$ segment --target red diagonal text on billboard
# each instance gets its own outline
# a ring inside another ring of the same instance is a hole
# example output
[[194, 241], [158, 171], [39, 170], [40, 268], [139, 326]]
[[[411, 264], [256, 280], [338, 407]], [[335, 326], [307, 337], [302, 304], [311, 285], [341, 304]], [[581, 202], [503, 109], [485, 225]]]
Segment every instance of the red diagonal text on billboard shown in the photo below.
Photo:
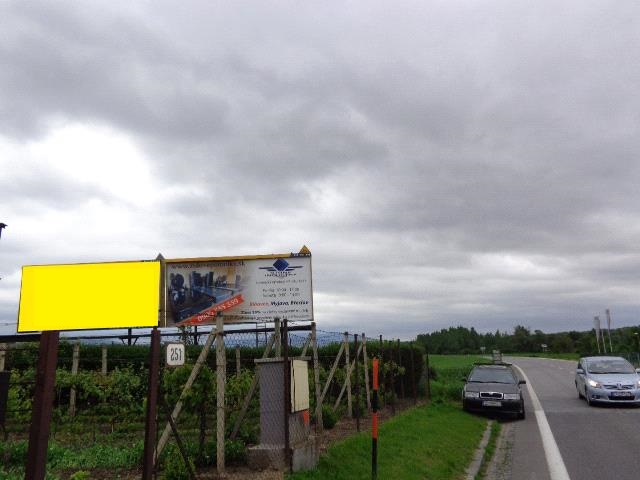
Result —
[[243, 303], [244, 301], [241, 293], [226, 300], [216, 304], [204, 310], [196, 315], [177, 324], [178, 326], [193, 325], [198, 325], [212, 320], [219, 313], [237, 306]]

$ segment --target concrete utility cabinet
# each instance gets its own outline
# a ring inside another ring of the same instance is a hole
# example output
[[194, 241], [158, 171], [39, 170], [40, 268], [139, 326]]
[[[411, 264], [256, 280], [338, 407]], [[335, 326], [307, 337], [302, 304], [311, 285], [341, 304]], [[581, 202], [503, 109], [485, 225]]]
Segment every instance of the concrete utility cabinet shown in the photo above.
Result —
[[[256, 359], [260, 390], [260, 444], [249, 449], [249, 464], [255, 468], [271, 468], [284, 469], [288, 468], [284, 451], [285, 441], [284, 406], [284, 362], [282, 358]], [[290, 358], [291, 392], [289, 422], [289, 438], [292, 455], [292, 471], [312, 469], [317, 465], [318, 453], [315, 436], [311, 435], [309, 403], [308, 357]]]

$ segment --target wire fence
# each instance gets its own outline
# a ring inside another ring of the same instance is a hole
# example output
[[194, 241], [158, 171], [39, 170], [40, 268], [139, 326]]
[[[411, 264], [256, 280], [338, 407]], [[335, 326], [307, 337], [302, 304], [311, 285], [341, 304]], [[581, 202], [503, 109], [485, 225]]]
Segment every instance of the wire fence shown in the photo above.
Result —
[[[224, 343], [216, 360], [217, 339], [214, 328], [163, 333], [162, 343], [178, 342], [185, 343], [186, 365], [169, 368], [163, 359], [160, 365], [153, 478], [203, 478], [223, 471], [231, 478], [281, 478], [285, 470], [312, 467], [329, 442], [365, 427], [371, 411], [371, 357], [380, 358], [380, 401], [390, 414], [425, 397], [423, 350], [415, 345], [358, 334], [322, 331], [296, 324], [284, 336], [277, 324], [245, 331], [229, 331], [224, 334]], [[143, 462], [150, 367], [149, 336], [132, 334], [89, 339], [67, 338], [59, 342], [49, 445], [48, 469], [56, 472], [87, 471], [90, 478], [139, 478]], [[19, 475], [25, 465], [36, 380], [38, 342], [24, 343], [0, 342], [0, 405], [0, 423], [4, 436], [0, 453], [6, 461], [0, 473]], [[218, 404], [218, 377], [224, 378], [224, 403]], [[286, 376], [285, 357], [291, 364], [291, 373]], [[224, 443], [222, 466], [218, 443]], [[4, 402], [2, 377], [6, 384]], [[224, 426], [221, 437], [219, 423]]]

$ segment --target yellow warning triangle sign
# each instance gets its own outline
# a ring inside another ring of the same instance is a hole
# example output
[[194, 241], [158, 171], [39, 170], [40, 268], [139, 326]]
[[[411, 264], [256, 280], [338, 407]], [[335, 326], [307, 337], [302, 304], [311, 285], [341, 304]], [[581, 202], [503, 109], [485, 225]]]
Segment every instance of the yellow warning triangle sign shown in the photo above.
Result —
[[309, 249], [308, 249], [306, 245], [302, 245], [304, 246], [300, 249], [299, 254], [304, 255], [311, 255], [311, 253]]

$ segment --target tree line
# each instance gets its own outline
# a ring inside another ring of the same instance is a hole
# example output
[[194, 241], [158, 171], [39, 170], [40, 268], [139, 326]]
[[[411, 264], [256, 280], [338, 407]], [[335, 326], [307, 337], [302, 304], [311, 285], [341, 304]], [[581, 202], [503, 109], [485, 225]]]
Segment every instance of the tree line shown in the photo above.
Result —
[[601, 330], [602, 338], [597, 345], [595, 330], [585, 331], [573, 331], [553, 333], [546, 333], [537, 329], [532, 332], [529, 328], [521, 325], [516, 325], [512, 333], [498, 331], [486, 333], [479, 333], [473, 327], [469, 328], [462, 326], [453, 327], [430, 333], [418, 334], [416, 341], [423, 346], [429, 353], [440, 354], [475, 354], [483, 352], [489, 353], [493, 350], [499, 350], [505, 353], [540, 353], [545, 351], [555, 353], [577, 353], [581, 355], [597, 354], [599, 350], [603, 351], [602, 340], [605, 342], [606, 352], [627, 353], [640, 351], [640, 327], [625, 327], [611, 330], [610, 337], [607, 330]]

